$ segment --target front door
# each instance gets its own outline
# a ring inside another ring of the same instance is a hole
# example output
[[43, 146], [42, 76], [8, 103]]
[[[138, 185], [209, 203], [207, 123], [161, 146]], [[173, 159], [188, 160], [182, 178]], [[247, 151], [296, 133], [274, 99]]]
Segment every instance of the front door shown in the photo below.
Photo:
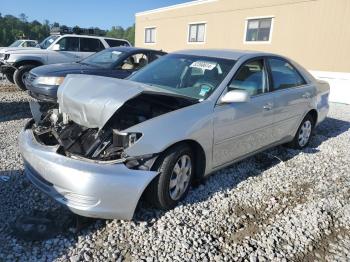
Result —
[[76, 62], [80, 60], [81, 59], [79, 53], [79, 38], [77, 37], [63, 37], [62, 39], [57, 42], [58, 43], [60, 48], [59, 51], [53, 51], [48, 57], [48, 62], [49, 64], [60, 63], [65, 63]]
[[274, 122], [274, 104], [273, 98], [269, 91], [268, 76], [264, 59], [257, 59], [245, 63], [234, 77], [227, 89], [228, 91], [235, 90], [244, 90], [250, 94], [251, 98], [250, 102], [217, 105], [214, 111], [214, 125], [213, 166], [218, 167], [259, 149], [274, 142], [273, 126]]

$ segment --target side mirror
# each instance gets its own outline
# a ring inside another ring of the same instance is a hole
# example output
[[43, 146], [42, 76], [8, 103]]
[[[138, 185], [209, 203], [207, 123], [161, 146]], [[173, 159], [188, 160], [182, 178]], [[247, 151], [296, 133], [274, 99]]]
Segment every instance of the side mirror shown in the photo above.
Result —
[[54, 46], [53, 44], [52, 50], [55, 51], [60, 51], [60, 44], [55, 44]]
[[237, 103], [241, 103], [248, 102], [250, 101], [250, 97], [249, 93], [243, 90], [235, 90], [227, 92], [224, 96], [222, 96], [220, 100], [220, 104]]

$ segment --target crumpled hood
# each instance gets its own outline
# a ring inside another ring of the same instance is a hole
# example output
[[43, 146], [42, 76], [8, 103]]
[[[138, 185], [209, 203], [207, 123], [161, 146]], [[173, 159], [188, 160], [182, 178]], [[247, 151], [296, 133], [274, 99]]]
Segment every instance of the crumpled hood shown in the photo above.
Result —
[[69, 119], [82, 126], [90, 128], [97, 128], [101, 129], [119, 108], [127, 101], [142, 93], [154, 93], [178, 96], [177, 94], [160, 88], [126, 80], [112, 78], [99, 76], [87, 75], [68, 75], [58, 89], [58, 101], [61, 112], [66, 113], [69, 117]]

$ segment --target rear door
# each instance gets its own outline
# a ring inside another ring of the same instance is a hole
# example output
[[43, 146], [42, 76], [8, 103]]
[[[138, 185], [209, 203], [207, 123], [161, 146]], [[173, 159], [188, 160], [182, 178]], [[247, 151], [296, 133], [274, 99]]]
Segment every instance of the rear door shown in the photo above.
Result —
[[80, 37], [80, 45], [79, 50], [81, 51], [77, 54], [79, 55], [81, 59], [83, 59], [91, 55], [104, 49], [104, 47], [102, 43], [99, 39], [92, 38], [88, 38]]
[[290, 136], [294, 136], [294, 133], [300, 124], [303, 117], [307, 111], [308, 113], [311, 97], [315, 95], [315, 89], [312, 85], [308, 84], [298, 71], [291, 63], [284, 59], [279, 57], [270, 57], [268, 60], [269, 69], [271, 74], [271, 81], [274, 97], [275, 119], [276, 124], [274, 132], [279, 141]]
[[257, 150], [274, 142], [273, 126], [274, 122], [273, 97], [269, 92], [269, 84], [266, 64], [264, 58], [247, 61], [238, 71], [227, 88], [227, 91], [236, 90], [245, 90], [251, 95], [251, 101], [244, 103], [237, 103], [217, 105], [214, 110], [214, 135], [213, 158], [213, 163], [214, 167], [218, 167]]

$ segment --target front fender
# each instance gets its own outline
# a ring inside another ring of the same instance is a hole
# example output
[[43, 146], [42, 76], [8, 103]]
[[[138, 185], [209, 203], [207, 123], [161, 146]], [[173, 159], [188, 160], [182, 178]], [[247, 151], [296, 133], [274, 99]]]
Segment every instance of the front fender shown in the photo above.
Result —
[[16, 67], [17, 67], [26, 63], [33, 63], [41, 64], [41, 65], [45, 64], [46, 58], [45, 56], [40, 56], [40, 57], [32, 55], [24, 55], [26, 56], [21, 55], [11, 54], [9, 60], [6, 62], [14, 64], [12, 65]]
[[203, 101], [203, 102], [174, 111], [157, 117], [141, 123], [129, 128], [124, 132], [142, 132], [142, 137], [133, 145], [125, 150], [129, 156], [137, 156], [158, 153], [162, 152], [171, 146], [181, 141], [188, 140], [193, 140], [200, 144], [204, 151], [207, 162], [206, 164], [207, 170], [210, 170], [211, 166], [213, 134], [213, 121], [212, 119], [213, 105], [211, 101]]

